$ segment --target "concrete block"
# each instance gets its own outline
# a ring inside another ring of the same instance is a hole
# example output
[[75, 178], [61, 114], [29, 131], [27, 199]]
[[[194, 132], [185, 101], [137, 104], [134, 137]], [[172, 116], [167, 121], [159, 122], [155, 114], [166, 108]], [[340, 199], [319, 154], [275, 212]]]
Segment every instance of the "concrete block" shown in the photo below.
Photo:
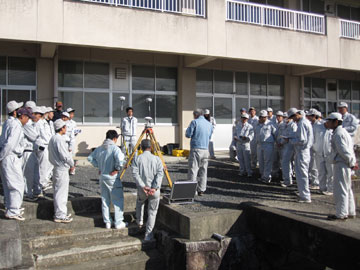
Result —
[[177, 205], [168, 205], [162, 202], [159, 207], [157, 218], [157, 222], [162, 225], [181, 236], [183, 238], [191, 240], [201, 240], [210, 238], [214, 233], [218, 233], [224, 235], [240, 230], [241, 226], [245, 226], [240, 217], [242, 212], [241, 210], [232, 210], [228, 209], [214, 210], [209, 210], [201, 212], [191, 212], [185, 208]]
[[0, 220], [0, 269], [4, 269], [11, 268], [18, 266], [22, 264], [22, 251], [21, 236], [20, 229], [18, 225], [17, 221], [11, 220]]

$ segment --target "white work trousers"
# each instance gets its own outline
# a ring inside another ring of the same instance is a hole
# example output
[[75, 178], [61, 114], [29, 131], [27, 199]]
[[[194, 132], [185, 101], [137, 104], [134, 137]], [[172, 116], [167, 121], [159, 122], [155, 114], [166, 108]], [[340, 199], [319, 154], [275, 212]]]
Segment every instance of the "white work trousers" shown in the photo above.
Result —
[[309, 171], [310, 155], [310, 151], [309, 147], [304, 149], [296, 149], [295, 158], [295, 169], [297, 186], [300, 198], [306, 200], [311, 200], [311, 196], [309, 186], [309, 180], [308, 175]]
[[66, 217], [67, 215], [67, 203], [68, 199], [69, 183], [70, 179], [69, 178], [69, 169], [64, 167], [54, 167], [53, 181], [54, 195], [53, 200], [54, 198], [54, 217], [57, 218], [62, 219]]
[[49, 182], [49, 169], [51, 165], [49, 161], [49, 154], [48, 149], [46, 146], [45, 149], [43, 151], [38, 149], [36, 151], [36, 156], [38, 161], [39, 169], [39, 178], [40, 176], [39, 182], [41, 187], [42, 187], [46, 186]]
[[24, 152], [22, 169], [24, 177], [25, 185], [25, 195], [31, 199], [34, 195], [38, 195], [42, 192], [41, 191], [39, 180], [39, 167], [36, 155], [34, 152]]
[[273, 160], [274, 143], [261, 143], [259, 144], [258, 145], [257, 151], [257, 156], [259, 164], [259, 169], [261, 176], [262, 180], [268, 181], [271, 180], [271, 175]]
[[239, 163], [239, 168], [240, 174], [244, 174], [247, 173], [247, 175], [252, 175], [251, 162], [251, 157], [250, 142], [243, 143], [241, 142], [237, 142], [237, 155]]
[[118, 177], [115, 181], [111, 180], [100, 180], [101, 195], [102, 203], [102, 211], [103, 219], [104, 223], [112, 223], [112, 219], [110, 213], [110, 208], [111, 202], [114, 206], [114, 213], [115, 223], [114, 221], [115, 226], [120, 225], [123, 221], [124, 217], [123, 212], [124, 214], [124, 199], [123, 188], [121, 180]]
[[7, 209], [6, 214], [9, 216], [13, 216], [20, 215], [20, 210], [23, 200], [23, 196], [24, 192], [25, 184], [22, 171], [22, 158], [17, 156], [13, 154], [10, 154], [3, 159], [1, 163], [2, 175], [4, 177], [5, 183], [7, 187], [8, 191], [8, 197], [6, 205]]
[[[131, 155], [134, 150], [135, 147], [137, 142], [136, 137], [137, 136], [124, 136], [124, 140], [126, 147], [127, 150], [129, 155]], [[125, 155], [127, 154], [125, 153], [124, 153]]]
[[333, 165], [328, 162], [326, 158], [322, 155], [320, 155], [316, 154], [315, 158], [316, 162], [317, 172], [318, 170], [319, 187], [321, 191], [333, 192]]
[[136, 218], [139, 223], [143, 223], [144, 209], [145, 202], [148, 200], [148, 217], [146, 225], [146, 234], [148, 234], [152, 232], [155, 224], [157, 212], [158, 210], [160, 199], [160, 190], [157, 190], [154, 195], [148, 196], [146, 196], [145, 192], [140, 188], [138, 187], [136, 206]]
[[287, 143], [283, 145], [282, 150], [282, 158], [281, 160], [282, 176], [285, 185], [291, 185], [292, 183], [292, 163], [294, 155], [294, 149], [293, 145]]
[[276, 144], [274, 145], [273, 158], [272, 175], [275, 177], [279, 176], [280, 172], [281, 162], [281, 148], [276, 145]]
[[254, 139], [250, 142], [251, 154], [251, 168], [254, 169], [257, 167], [257, 143], [255, 139]]
[[346, 217], [349, 215], [356, 215], [355, 207], [355, 203], [353, 193], [351, 186], [351, 170], [345, 163], [341, 162], [336, 162], [334, 166], [334, 197], [336, 209], [336, 216], [340, 218]]
[[197, 178], [199, 178], [197, 189], [198, 192], [205, 192], [207, 184], [207, 178], [208, 158], [209, 154], [208, 149], [191, 149], [188, 161], [188, 179], [192, 181], [197, 181]]
[[318, 186], [319, 184], [318, 173], [316, 160], [316, 154], [314, 150], [312, 148], [310, 151], [310, 157], [311, 157], [309, 165], [309, 171], [308, 175], [309, 179], [309, 183], [312, 185]]

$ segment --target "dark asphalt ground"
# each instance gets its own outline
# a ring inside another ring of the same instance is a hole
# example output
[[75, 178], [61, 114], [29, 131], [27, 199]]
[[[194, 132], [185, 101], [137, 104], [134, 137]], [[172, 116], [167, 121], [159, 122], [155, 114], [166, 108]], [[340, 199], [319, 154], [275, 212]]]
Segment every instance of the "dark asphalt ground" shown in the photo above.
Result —
[[[218, 159], [209, 162], [208, 175], [208, 184], [207, 189], [204, 195], [195, 197], [195, 204], [182, 205], [187, 211], [198, 212], [214, 209], [238, 209], [241, 202], [250, 201], [259, 203], [267, 206], [274, 207], [326, 223], [334, 224], [341, 227], [360, 232], [360, 219], [350, 220], [346, 222], [335, 222], [327, 221], [326, 217], [335, 212], [335, 208], [332, 197], [322, 195], [317, 191], [312, 191], [312, 204], [303, 204], [297, 203], [297, 198], [295, 194], [296, 186], [289, 188], [283, 188], [277, 183], [269, 184], [265, 184], [256, 180], [256, 178], [251, 179], [238, 176], [238, 165], [226, 159]], [[85, 196], [100, 196], [98, 173], [97, 169], [89, 165], [79, 166], [78, 165], [75, 176], [71, 176], [69, 192], [69, 198]], [[187, 179], [187, 161], [167, 164], [172, 181]], [[124, 192], [136, 192], [136, 186], [131, 174], [131, 167], [126, 172], [123, 180]], [[46, 193], [46, 199], [52, 199], [52, 189]], [[164, 177], [163, 184], [164, 188], [168, 183]]]

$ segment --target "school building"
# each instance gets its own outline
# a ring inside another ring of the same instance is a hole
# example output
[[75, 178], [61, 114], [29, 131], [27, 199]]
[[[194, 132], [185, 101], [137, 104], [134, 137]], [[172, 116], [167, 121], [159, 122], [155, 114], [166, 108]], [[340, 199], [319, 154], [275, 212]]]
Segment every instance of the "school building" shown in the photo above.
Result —
[[[229, 149], [232, 126], [241, 108], [256, 107], [258, 111], [270, 106], [275, 110], [286, 110], [290, 107], [307, 108], [314, 107], [326, 114], [335, 110], [337, 101], [347, 101], [350, 105], [350, 111], [359, 117], [360, 111], [360, 2], [356, 0], [262, 0], [246, 1], [222, 0], [0, 0], [0, 64], [1, 124], [6, 118], [6, 103], [11, 100], [23, 101], [34, 100], [40, 105], [52, 106], [58, 100], [63, 102], [65, 108], [71, 107], [76, 109], [76, 120], [82, 132], [77, 138], [77, 154], [84, 154], [103, 142], [106, 130], [116, 128], [126, 111], [121, 111], [120, 96], [126, 97], [125, 106], [132, 106], [139, 121], [138, 133], [143, 129], [144, 117], [149, 115], [149, 107], [155, 123], [154, 130], [160, 144], [178, 143], [185, 149], [189, 149], [189, 140], [184, 137], [185, 130], [192, 119], [192, 111], [196, 108], [210, 109], [218, 124], [215, 131], [215, 149]], [[152, 96], [153, 102], [149, 104], [144, 100]]]

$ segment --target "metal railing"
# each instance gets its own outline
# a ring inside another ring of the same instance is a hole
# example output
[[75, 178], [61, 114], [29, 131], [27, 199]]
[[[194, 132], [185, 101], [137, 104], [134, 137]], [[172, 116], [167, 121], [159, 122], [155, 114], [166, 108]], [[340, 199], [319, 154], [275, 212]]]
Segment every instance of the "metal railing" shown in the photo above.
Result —
[[226, 0], [226, 19], [229, 21], [233, 21], [260, 25], [265, 26], [287, 29], [297, 31], [309, 32], [319, 34], [325, 34], [325, 17], [321, 15], [297, 11], [281, 8], [271, 6], [231, 0]]
[[124, 6], [128, 7], [146, 9], [159, 11], [163, 12], [167, 12], [183, 14], [206, 17], [206, 0], [79, 0], [77, 1], [88, 2], [118, 6]]
[[358, 22], [346, 20], [341, 19], [340, 22], [340, 37], [355, 39], [360, 40], [360, 22]]

